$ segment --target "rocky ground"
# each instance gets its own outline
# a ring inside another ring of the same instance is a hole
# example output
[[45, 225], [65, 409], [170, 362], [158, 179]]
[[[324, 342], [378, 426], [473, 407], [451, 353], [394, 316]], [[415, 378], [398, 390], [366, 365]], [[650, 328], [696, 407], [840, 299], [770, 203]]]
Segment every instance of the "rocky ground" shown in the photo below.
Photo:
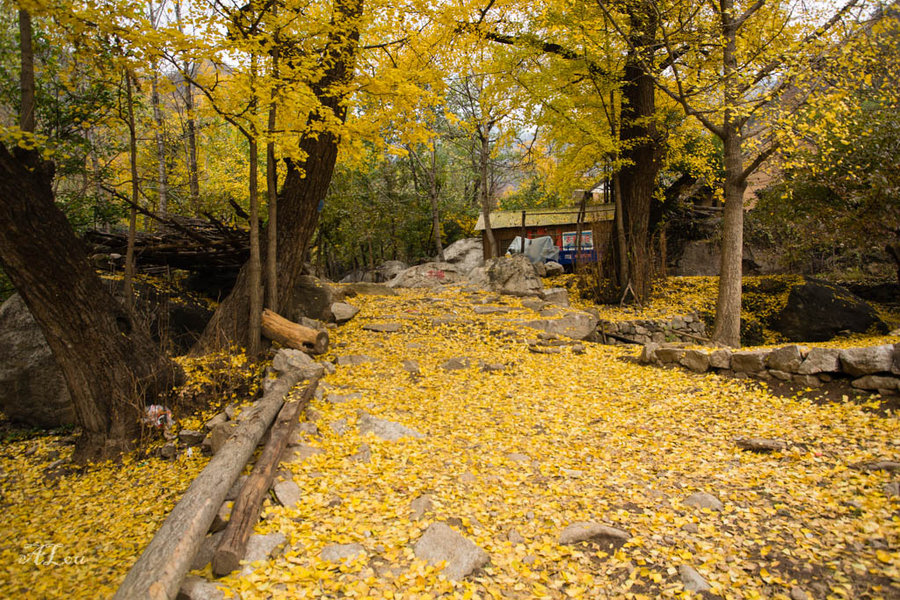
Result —
[[[896, 414], [876, 414], [857, 403], [822, 403], [769, 393], [763, 383], [640, 365], [634, 359], [639, 350], [575, 341], [525, 324], [567, 315], [532, 300], [450, 287], [399, 291], [395, 296], [358, 295], [345, 300], [361, 312], [332, 332], [332, 351], [324, 358], [334, 363], [293, 444], [253, 541], [254, 561], [239, 572], [208, 585], [209, 567], [198, 564], [185, 591], [195, 598], [240, 594], [241, 598], [363, 597], [596, 598], [711, 596], [727, 598], [900, 598], [900, 439]], [[62, 477], [38, 504], [29, 501], [30, 486], [41, 486], [40, 477], [17, 475], [30, 442], [8, 444], [0, 461], [1, 504], [7, 516], [0, 530], [0, 593], [7, 597], [41, 589], [37, 597], [86, 596], [113, 589], [159, 522], [155, 514], [140, 521], [143, 511], [163, 511], [186, 483], [173, 481], [172, 464], [194, 474], [202, 461], [182, 454], [170, 463], [153, 459], [117, 470], [146, 492], [162, 486], [167, 494], [163, 505], [137, 510], [95, 491], [91, 503], [106, 506], [106, 516], [71, 504], [65, 491], [77, 488], [88, 475]], [[16, 559], [27, 542], [63, 521], [81, 532], [85, 564], [50, 569]], [[116, 552], [116, 560], [104, 560], [104, 552]], [[129, 486], [118, 479], [116, 494]], [[46, 444], [35, 455], [46, 457]]]

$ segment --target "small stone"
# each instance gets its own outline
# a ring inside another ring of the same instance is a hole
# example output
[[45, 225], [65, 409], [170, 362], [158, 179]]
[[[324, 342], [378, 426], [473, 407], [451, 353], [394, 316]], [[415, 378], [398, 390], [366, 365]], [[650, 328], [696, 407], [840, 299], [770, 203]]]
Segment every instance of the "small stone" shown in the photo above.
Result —
[[885, 345], [845, 349], [840, 351], [840, 362], [844, 372], [856, 377], [881, 372], [890, 372], [893, 365], [894, 346], [889, 344]]
[[900, 482], [894, 481], [885, 484], [883, 489], [886, 497], [891, 498], [900, 498]]
[[190, 447], [200, 445], [205, 437], [205, 434], [201, 432], [193, 430], [181, 430], [178, 434], [179, 440], [187, 446]]
[[526, 512], [525, 516], [526, 520], [534, 520], [535, 516], [535, 513], [532, 511], [530, 510]]
[[412, 501], [410, 505], [411, 511], [411, 520], [418, 521], [422, 519], [426, 513], [433, 510], [433, 501], [431, 496], [426, 494], [418, 497]]
[[382, 333], [395, 333], [401, 330], [401, 323], [370, 323], [372, 324], [367, 324], [362, 327], [363, 330], [368, 331]]
[[467, 357], [456, 357], [448, 360], [441, 364], [441, 368], [445, 370], [459, 370], [464, 369], [469, 367], [472, 361]]
[[444, 573], [449, 579], [458, 581], [463, 579], [477, 569], [488, 563], [489, 557], [485, 551], [444, 523], [433, 523], [416, 543], [414, 547], [415, 556], [434, 566], [445, 561]]
[[202, 577], [196, 576], [188, 576], [182, 583], [175, 600], [222, 600], [224, 597], [224, 593], [217, 584], [211, 582]]
[[682, 530], [689, 533], [695, 534], [699, 532], [699, 528], [697, 524], [693, 523], [688, 523], [682, 526]]
[[349, 304], [341, 302], [331, 304], [331, 311], [334, 316], [336, 323], [341, 324], [345, 323], [349, 321], [358, 314], [360, 309]]
[[613, 541], [627, 541], [631, 537], [629, 533], [623, 530], [593, 522], [577, 522], [569, 525], [560, 533], [559, 540], [559, 544], [574, 544], [583, 541], [602, 539]]
[[795, 375], [791, 378], [793, 382], [799, 385], [810, 388], [815, 388], [821, 386], [822, 382], [827, 375], [821, 374], [823, 375]]
[[565, 288], [549, 288], [544, 290], [541, 295], [544, 301], [549, 304], [564, 307], [568, 307], [570, 304], [568, 292]]
[[291, 509], [299, 504], [301, 497], [301, 492], [299, 486], [291, 479], [289, 480], [279, 481], [274, 484], [272, 488], [279, 503], [283, 506]]
[[681, 358], [679, 362], [682, 365], [695, 372], [702, 373], [707, 371], [709, 367], [709, 355], [702, 351], [698, 350], [687, 350]]
[[695, 492], [682, 501], [685, 506], [691, 506], [703, 509], [708, 509], [717, 511], [721, 511], [724, 508], [722, 502], [714, 496], [705, 492]]
[[204, 428], [208, 431], [212, 430], [219, 425], [225, 423], [229, 420], [227, 416], [224, 412], [220, 412], [222, 413], [218, 413], [209, 420], [204, 424]]
[[814, 375], [820, 373], [828, 373], [840, 371], [840, 350], [838, 349], [813, 347], [809, 352], [805, 359], [796, 372], [802, 375]]
[[791, 373], [774, 369], [769, 369], [768, 373], [772, 378], [783, 381], [791, 381], [792, 377]]
[[770, 352], [765, 360], [765, 364], [769, 369], [791, 373], [797, 373], [800, 366], [804, 360], [804, 356], [808, 354], [809, 350], [808, 348], [796, 345], [790, 345], [784, 347], [778, 348]]
[[284, 458], [285, 462], [300, 463], [316, 455], [324, 453], [322, 448], [306, 445], [295, 446], [289, 447], [286, 458]]
[[345, 418], [341, 418], [334, 421], [330, 423], [330, 427], [333, 432], [338, 435], [342, 435], [349, 430], [349, 426]]
[[476, 306], [473, 308], [473, 312], [480, 315], [495, 314], [503, 314], [508, 313], [512, 310], [508, 307], [488, 306]]
[[531, 458], [527, 455], [522, 453], [510, 453], [506, 455], [508, 459], [514, 462], [526, 463], [530, 462]]
[[286, 539], [282, 533], [273, 533], [269, 534], [255, 534], [251, 535], [247, 543], [244, 560], [247, 563], [240, 572], [244, 575], [248, 575], [253, 572], [252, 563], [258, 561], [264, 561], [275, 555], [276, 551], [285, 543]]
[[210, 526], [209, 531], [211, 533], [215, 533], [224, 530], [230, 518], [233, 502], [226, 501], [221, 505], [214, 518]]
[[788, 449], [788, 443], [782, 440], [761, 438], [739, 438], [734, 441], [741, 449], [761, 453], [766, 453], [776, 451], [782, 451]]
[[353, 460], [360, 463], [366, 464], [371, 462], [371, 448], [367, 443], [360, 444], [359, 450], [350, 458]]
[[162, 446], [160, 450], [160, 456], [165, 459], [171, 459], [175, 457], [176, 453], [176, 448], [174, 442], [168, 442]]
[[859, 463], [853, 466], [859, 470], [870, 471], [878, 471], [895, 472], [900, 471], [900, 462], [885, 460], [877, 460], [879, 461], [874, 461]]
[[851, 385], [855, 388], [869, 390], [887, 390], [891, 391], [900, 389], [900, 379], [891, 376], [871, 375], [867, 375], [852, 381]]
[[360, 411], [358, 414], [358, 427], [361, 434], [371, 433], [382, 440], [395, 442], [405, 437], [420, 438], [424, 438], [424, 435], [412, 429], [397, 423], [377, 418], [372, 416], [367, 413]]
[[686, 565], [679, 565], [679, 572], [686, 591], [698, 593], [710, 590], [710, 586], [706, 581], [693, 567]]
[[354, 366], [371, 362], [377, 362], [377, 359], [367, 355], [346, 355], [337, 357], [336, 362], [338, 366]]
[[504, 371], [506, 367], [501, 363], [488, 363], [484, 361], [479, 360], [479, 367], [480, 371], [486, 373]]
[[466, 484], [472, 484], [476, 483], [477, 479], [475, 475], [470, 472], [466, 472], [459, 476], [459, 482]]
[[669, 364], [678, 362], [684, 354], [685, 350], [681, 348], [669, 347], [661, 347], [656, 350], [655, 355], [656, 359], [663, 364]]
[[522, 559], [522, 563], [529, 566], [534, 564], [537, 560], [535, 556], [533, 555], [527, 555]]
[[742, 351], [732, 352], [730, 368], [737, 372], [752, 373], [763, 371], [768, 351], [762, 350], [754, 351]]
[[790, 596], [791, 600], [810, 600], [810, 596], [806, 591], [801, 588], [797, 586], [793, 586], [790, 591]]
[[324, 547], [321, 552], [320, 557], [324, 560], [330, 562], [343, 562], [365, 557], [366, 552], [363, 546], [357, 543], [351, 543], [347, 544], [331, 544]]
[[364, 394], [357, 392], [345, 394], [335, 394], [329, 393], [326, 398], [327, 401], [333, 404], [343, 403], [362, 398]]
[[523, 536], [515, 529], [511, 529], [507, 534], [507, 538], [513, 545], [524, 544], [525, 540]]
[[402, 364], [405, 371], [413, 375], [421, 375], [421, 370], [417, 361], [413, 360], [403, 360]]

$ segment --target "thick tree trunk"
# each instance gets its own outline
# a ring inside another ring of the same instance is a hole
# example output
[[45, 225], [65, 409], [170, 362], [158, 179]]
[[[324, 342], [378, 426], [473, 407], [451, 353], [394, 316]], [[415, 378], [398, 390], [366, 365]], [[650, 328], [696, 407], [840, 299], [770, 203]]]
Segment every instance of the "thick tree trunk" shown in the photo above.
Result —
[[52, 170], [30, 157], [11, 154], [0, 145], [0, 263], [37, 321], [66, 380], [82, 433], [76, 445], [75, 460], [80, 461], [110, 458], [132, 447], [140, 433], [140, 419], [147, 404], [158, 402], [158, 396], [171, 388], [182, 376], [179, 368], [162, 354], [142, 322], [115, 300], [90, 266], [83, 246], [54, 202], [51, 186]]
[[440, 211], [439, 202], [440, 188], [438, 180], [437, 167], [437, 148], [433, 147], [431, 151], [431, 159], [429, 175], [429, 192], [432, 214], [432, 219], [433, 235], [438, 261], [443, 262], [445, 260], [442, 241]]
[[251, 360], [256, 360], [260, 349], [262, 302], [263, 295], [262, 280], [258, 194], [258, 148], [256, 139], [252, 137], [249, 141], [249, 194], [250, 258], [247, 264], [249, 282], [248, 333], [247, 349]]
[[720, 13], [725, 44], [723, 52], [725, 110], [722, 136], [725, 173], [724, 195], [725, 199], [723, 222], [720, 277], [713, 336], [712, 340], [733, 347], [740, 347], [740, 331], [742, 276], [743, 225], [743, 197], [746, 185], [743, 175], [743, 160], [741, 152], [742, 138], [738, 120], [733, 111], [737, 99], [735, 75], [737, 70], [736, 39], [738, 25], [735, 21], [733, 0], [720, 0]]
[[137, 208], [139, 201], [139, 184], [137, 158], [136, 125], [134, 115], [134, 103], [132, 89], [131, 74], [126, 71], [125, 76], [126, 102], [126, 121], [129, 133], [129, 152], [132, 196], [129, 217], [128, 241], [125, 260], [124, 283], [125, 306], [131, 310], [133, 303], [133, 281], [135, 269], [135, 260], [134, 255], [137, 221]]
[[490, 128], [482, 125], [482, 129], [487, 129], [487, 131], [479, 131], [480, 142], [479, 155], [479, 189], [480, 203], [484, 222], [485, 232], [489, 248], [486, 248], [484, 254], [488, 258], [495, 258], [499, 256], [499, 251], [490, 221], [490, 216], [492, 200], [490, 186], [489, 168], [490, 152]]
[[[192, 83], [183, 77], [183, 99], [185, 104], [186, 120], [186, 161], [188, 169], [191, 205], [194, 210], [199, 212], [200, 208], [199, 191], [199, 181], [197, 157], [196, 126], [194, 115], [194, 105], [192, 89]], [[176, 0], [175, 4], [176, 18], [178, 30], [183, 33], [183, 26], [181, 18], [181, 0]], [[189, 62], [185, 62], [184, 71], [188, 73], [192, 72]]]
[[[300, 164], [287, 160], [287, 174], [278, 200], [279, 216], [277, 235], [278, 285], [278, 305], [285, 314], [292, 316], [289, 309], [296, 283], [302, 272], [307, 249], [318, 222], [319, 213], [331, 180], [337, 157], [339, 140], [334, 132], [326, 128], [316, 134], [305, 135], [300, 144], [300, 150], [307, 158]], [[324, 52], [324, 63], [330, 65], [323, 78], [314, 88], [321, 103], [321, 111], [332, 113], [337, 120], [344, 121], [346, 114], [341, 88], [351, 76], [354, 67], [359, 37], [359, 18], [362, 13], [363, 0], [336, 0], [335, 5], [335, 20], [340, 25], [331, 36]], [[241, 272], [233, 290], [217, 310], [194, 349], [194, 353], [203, 353], [235, 343], [245, 344], [248, 338], [247, 315], [249, 311], [249, 278], [246, 267]], [[313, 121], [319, 121], [323, 118], [312, 114], [308, 117]]]
[[658, 173], [661, 167], [662, 148], [654, 119], [655, 111], [655, 86], [652, 74], [647, 72], [647, 66], [652, 64], [658, 17], [654, 7], [648, 1], [629, 9], [630, 31], [630, 49], [626, 58], [622, 91], [621, 125], [620, 136], [624, 149], [622, 157], [629, 163], [620, 171], [619, 176], [629, 270], [627, 277], [619, 280], [623, 290], [630, 281], [638, 301], [646, 300], [650, 287], [652, 253], [650, 249], [649, 230], [650, 207]]

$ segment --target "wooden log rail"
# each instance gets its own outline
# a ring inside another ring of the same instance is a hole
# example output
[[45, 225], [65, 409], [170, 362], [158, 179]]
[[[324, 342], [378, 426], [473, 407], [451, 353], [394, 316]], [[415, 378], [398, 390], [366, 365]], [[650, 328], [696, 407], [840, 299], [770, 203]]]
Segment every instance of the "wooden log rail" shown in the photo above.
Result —
[[263, 335], [271, 340], [279, 342], [283, 346], [318, 355], [327, 352], [329, 341], [328, 333], [303, 326], [289, 320], [268, 309], [264, 309], [262, 316], [262, 329]]
[[[280, 375], [251, 410], [249, 415], [191, 484], [182, 498], [166, 519], [137, 561], [131, 568], [114, 596], [113, 600], [172, 600], [177, 596], [181, 583], [204, 539], [208, 530], [228, 491], [252, 456], [265, 432], [282, 409], [285, 397], [300, 379], [302, 371], [292, 370]], [[312, 394], [319, 379], [314, 378], [303, 394]]]

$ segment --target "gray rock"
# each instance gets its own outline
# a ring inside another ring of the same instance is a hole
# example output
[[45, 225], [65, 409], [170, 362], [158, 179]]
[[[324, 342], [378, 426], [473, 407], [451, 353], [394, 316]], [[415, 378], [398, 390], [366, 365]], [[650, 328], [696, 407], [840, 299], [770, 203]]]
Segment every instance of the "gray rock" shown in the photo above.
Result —
[[530, 309], [540, 313], [545, 307], [545, 303], [543, 300], [536, 298], [527, 298], [522, 301], [522, 307]]
[[709, 355], [705, 352], [698, 350], [686, 350], [680, 360], [680, 364], [695, 372], [702, 373], [707, 371], [709, 367]]
[[244, 560], [247, 563], [241, 571], [242, 575], [248, 575], [254, 571], [250, 563], [258, 561], [264, 561], [274, 556], [279, 548], [285, 544], [287, 538], [281, 533], [273, 533], [269, 534], [255, 534], [251, 535], [247, 543]]
[[211, 563], [214, 554], [223, 534], [222, 532], [218, 532], [206, 536], [203, 541], [191, 565], [191, 570], [201, 570]]
[[473, 308], [473, 312], [480, 315], [493, 314], [503, 314], [511, 312], [511, 308], [507, 307], [493, 306], [476, 306]]
[[421, 374], [421, 370], [417, 361], [413, 360], [403, 360], [402, 364], [405, 371], [413, 375], [417, 375]]
[[406, 263], [398, 260], [388, 260], [379, 265], [375, 270], [375, 278], [376, 282], [386, 282], [391, 280], [409, 267]]
[[171, 459], [175, 457], [176, 453], [176, 448], [174, 442], [167, 442], [161, 447], [160, 452], [160, 456], [165, 459]]
[[335, 322], [339, 324], [345, 323], [349, 321], [358, 314], [360, 309], [349, 304], [341, 302], [337, 302], [332, 304], [330, 308], [332, 313], [333, 313]]
[[768, 372], [771, 377], [778, 380], [785, 381], [789, 381], [793, 378], [791, 373], [774, 369], [769, 369]]
[[328, 322], [332, 320], [331, 306], [334, 302], [334, 293], [331, 286], [312, 276], [306, 275], [299, 277], [291, 297], [293, 304], [284, 308], [285, 312], [284, 316], [293, 322], [300, 322], [302, 317], [313, 319], [324, 322]]
[[226, 423], [229, 419], [227, 415], [223, 411], [215, 415], [210, 419], [204, 423], [204, 427], [207, 431], [211, 431], [217, 426], [221, 424]]
[[883, 489], [886, 497], [891, 498], [900, 498], [900, 481], [895, 481], [884, 484]]
[[797, 373], [804, 360], [804, 357], [810, 349], [796, 345], [790, 345], [784, 347], [775, 349], [769, 353], [764, 362], [768, 368], [789, 373]]
[[219, 585], [209, 581], [202, 577], [190, 575], [183, 581], [176, 597], [176, 600], [224, 600], [224, 594]]
[[559, 540], [559, 544], [573, 544], [584, 541], [602, 539], [614, 541], [627, 541], [631, 536], [627, 531], [593, 522], [576, 522], [569, 525], [560, 533]]
[[679, 573], [685, 588], [685, 590], [696, 593], [702, 593], [711, 589], [708, 583], [693, 567], [686, 565], [679, 565]]
[[802, 386], [813, 388], [819, 387], [822, 383], [820, 379], [815, 375], [795, 375], [791, 378], [793, 382]]
[[651, 342], [644, 345], [638, 361], [642, 364], [653, 364], [657, 362], [656, 352], [660, 349], [659, 343]]
[[233, 422], [226, 422], [218, 425], [213, 428], [206, 437], [203, 442], [203, 446], [207, 448], [212, 454], [216, 454], [231, 436], [235, 429]]
[[458, 240], [447, 247], [443, 251], [445, 262], [455, 265], [460, 273], [467, 275], [474, 269], [483, 265], [484, 261], [483, 247], [481, 238], [467, 238]]
[[891, 376], [871, 375], [866, 376], [856, 379], [850, 384], [856, 388], [870, 390], [900, 390], [900, 379]]
[[890, 372], [893, 365], [893, 357], [894, 349], [893, 345], [876, 346], [844, 349], [840, 351], [840, 360], [843, 371], [855, 377], [881, 372]]
[[410, 505], [411, 513], [410, 518], [414, 521], [418, 521], [422, 519], [426, 513], [432, 511], [434, 507], [432, 496], [426, 494], [418, 497], [412, 501]]
[[321, 559], [330, 562], [340, 562], [352, 560], [359, 558], [365, 558], [366, 554], [365, 548], [361, 544], [355, 543], [349, 543], [347, 544], [334, 544], [326, 545], [322, 550], [320, 555]]
[[507, 540], [514, 545], [524, 544], [525, 540], [523, 536], [515, 529], [511, 529], [507, 534]]
[[507, 367], [501, 363], [488, 363], [484, 361], [480, 360], [478, 362], [480, 371], [487, 373], [504, 371]]
[[314, 456], [321, 454], [325, 452], [322, 448], [302, 444], [295, 446], [291, 446], [285, 454], [284, 462], [300, 463]]
[[384, 284], [368, 282], [356, 282], [342, 287], [343, 297], [352, 297], [358, 295], [391, 296], [395, 296], [399, 293], [394, 289]]
[[818, 280], [807, 279], [801, 284], [791, 286], [786, 305], [772, 322], [772, 328], [781, 333], [790, 341], [817, 342], [830, 340], [842, 331], [865, 332], [874, 329], [886, 333], [888, 329], [871, 306], [842, 287]]
[[362, 443], [359, 447], [358, 451], [350, 458], [356, 462], [366, 464], [371, 462], [371, 449], [368, 444]]
[[442, 363], [440, 367], [445, 370], [459, 370], [468, 368], [471, 364], [471, 359], [467, 357], [454, 357]]
[[731, 369], [737, 372], [752, 373], [758, 372], [763, 370], [765, 366], [765, 360], [769, 351], [765, 350], [754, 350], [752, 351], [736, 351], [732, 352], [731, 361]]
[[342, 435], [349, 430], [349, 426], [346, 419], [342, 418], [331, 422], [330, 427], [337, 435]]
[[233, 505], [233, 502], [225, 501], [219, 508], [215, 516], [214, 517], [209, 529], [209, 533], [216, 533], [222, 531], [226, 527], [230, 517]]
[[530, 463], [531, 459], [528, 455], [521, 453], [510, 453], [506, 455], [510, 461], [522, 463]]
[[367, 324], [362, 327], [363, 330], [368, 331], [382, 333], [395, 333], [401, 330], [401, 324], [390, 322], [385, 323], [373, 323]]
[[554, 261], [547, 261], [544, 265], [546, 272], [546, 277], [551, 277], [559, 275], [563, 275], [565, 271], [564, 267], [560, 264]]
[[341, 394], [337, 394], [329, 393], [326, 397], [327, 401], [332, 404], [337, 404], [344, 403], [362, 398], [363, 394], [359, 392], [351, 392], [353, 393]]
[[205, 437], [204, 433], [197, 431], [184, 429], [180, 431], [178, 434], [179, 441], [189, 447], [200, 445]]
[[489, 557], [485, 551], [443, 523], [433, 523], [425, 532], [414, 546], [414, 552], [416, 557], [425, 561], [432, 565], [436, 565], [445, 561], [444, 574], [451, 580], [461, 580], [477, 569], [488, 563]]
[[782, 440], [762, 438], [739, 438], [735, 440], [738, 447], [745, 450], [761, 453], [766, 453], [776, 451], [782, 451], [788, 449], [788, 443]]
[[810, 595], [806, 591], [801, 588], [797, 586], [793, 586], [790, 591], [790, 596], [791, 600], [811, 600]]
[[469, 280], [473, 285], [485, 290], [505, 294], [519, 296], [533, 296], [538, 295], [543, 286], [529, 259], [522, 255], [489, 259], [483, 266], [472, 270], [469, 274]]
[[75, 424], [75, 414], [66, 383], [40, 328], [20, 296], [16, 293], [0, 306], [0, 409], [10, 420], [38, 427], [50, 428]]
[[546, 276], [546, 269], [543, 263], [533, 263], [532, 266], [535, 272], [538, 277], [542, 277]]
[[661, 347], [656, 350], [655, 355], [658, 361], [659, 361], [663, 364], [669, 364], [677, 362], [682, 358], [685, 352], [684, 348], [670, 347]]
[[578, 340], [584, 340], [595, 333], [599, 319], [591, 313], [576, 311], [567, 311], [560, 318], [525, 321], [523, 325], [560, 336]]
[[695, 492], [683, 500], [683, 505], [706, 509], [721, 511], [723, 508], [723, 504], [717, 497], [705, 492]]
[[377, 359], [367, 355], [346, 355], [337, 357], [336, 362], [338, 366], [354, 366], [371, 362], [377, 362]]
[[731, 369], [731, 361], [732, 351], [728, 349], [717, 349], [710, 353], [709, 359], [710, 363], [710, 367], [720, 369]]
[[557, 306], [568, 307], [570, 304], [568, 292], [567, 288], [550, 288], [543, 290], [541, 296], [545, 302]]
[[360, 411], [358, 418], [358, 427], [361, 434], [371, 433], [382, 440], [394, 442], [405, 437], [422, 438], [425, 436], [414, 430], [397, 423], [377, 418], [372, 416], [367, 413]]
[[291, 479], [287, 480], [279, 481], [274, 484], [272, 488], [277, 500], [282, 506], [290, 508], [294, 507], [301, 501], [301, 491], [298, 485]]
[[888, 460], [876, 460], [853, 465], [856, 469], [867, 471], [877, 471], [896, 472], [900, 471], [900, 462]]
[[401, 272], [387, 284], [393, 288], [437, 288], [447, 284], [459, 283], [463, 280], [463, 276], [456, 266], [449, 263], [430, 262], [415, 266]]
[[289, 348], [282, 348], [276, 354], [272, 363], [272, 368], [276, 371], [283, 373], [296, 370], [303, 370], [317, 363], [308, 355], [300, 350]]

